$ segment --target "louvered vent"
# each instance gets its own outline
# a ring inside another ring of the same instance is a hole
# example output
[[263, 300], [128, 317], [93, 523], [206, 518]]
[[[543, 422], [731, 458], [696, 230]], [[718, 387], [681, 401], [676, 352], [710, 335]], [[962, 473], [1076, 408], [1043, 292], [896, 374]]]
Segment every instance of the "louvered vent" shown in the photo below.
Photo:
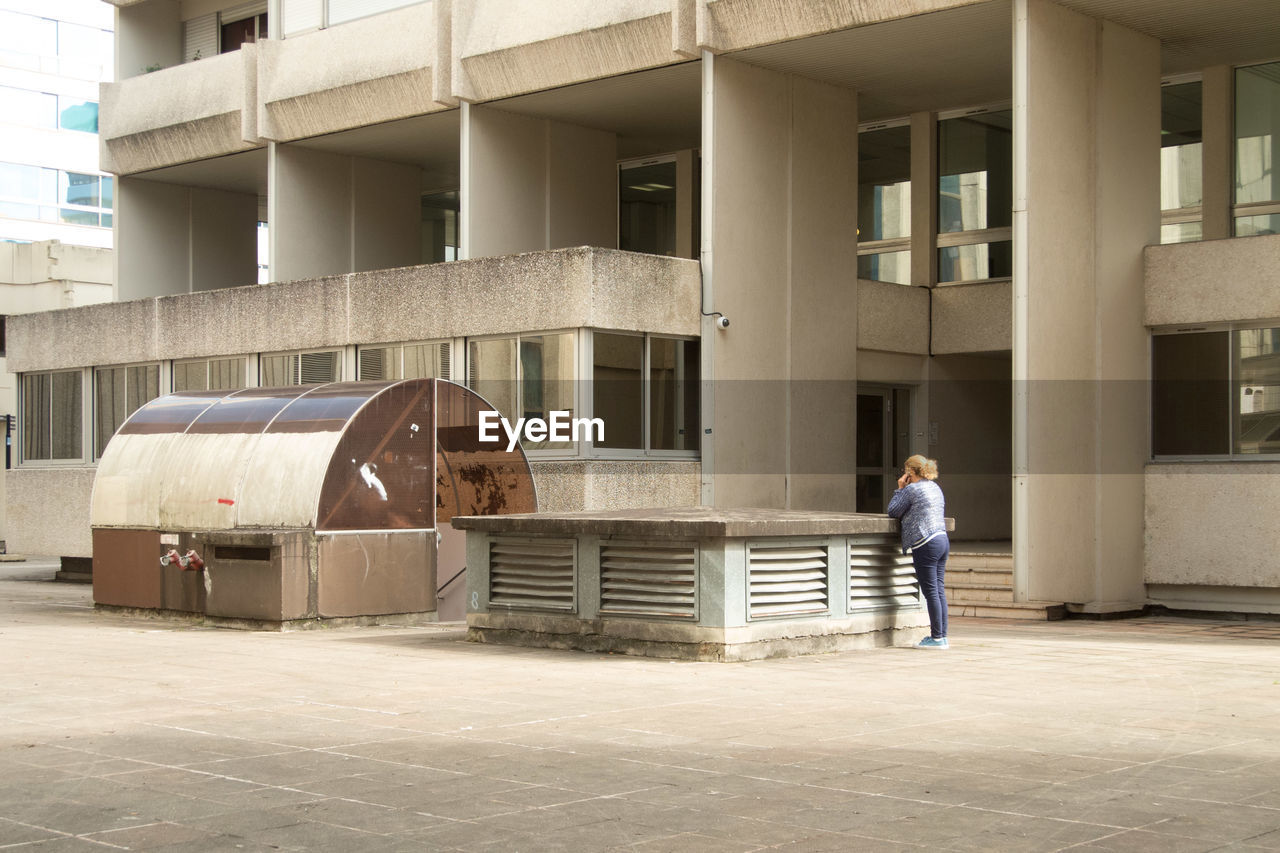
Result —
[[490, 605], [543, 610], [573, 611], [575, 607], [575, 540], [564, 540], [494, 537], [490, 543]]
[[299, 355], [300, 367], [300, 385], [320, 384], [337, 381], [338, 352], [308, 352]]
[[850, 539], [849, 611], [856, 611], [894, 607], [915, 607], [919, 602], [919, 591], [910, 555], [903, 555], [896, 536], [881, 537], [860, 537]]
[[601, 613], [654, 616], [692, 620], [697, 618], [696, 581], [697, 549], [691, 544], [641, 544], [611, 543], [600, 546], [601, 590]]
[[825, 544], [795, 544], [754, 543], [748, 546], [749, 574], [749, 617], [753, 618], [821, 613], [828, 611], [828, 592], [827, 579], [828, 557]]

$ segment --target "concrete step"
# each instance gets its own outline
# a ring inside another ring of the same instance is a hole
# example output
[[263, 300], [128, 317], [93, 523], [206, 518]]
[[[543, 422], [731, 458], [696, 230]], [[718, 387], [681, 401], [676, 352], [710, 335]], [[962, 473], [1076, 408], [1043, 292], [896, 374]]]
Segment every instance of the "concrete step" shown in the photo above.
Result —
[[962, 584], [972, 584], [997, 585], [1012, 588], [1013, 582], [1013, 574], [1011, 570], [963, 569], [956, 570], [948, 563], [945, 574], [944, 583], [949, 586], [953, 583]]
[[952, 583], [948, 581], [944, 585], [949, 601], [972, 603], [1013, 602], [1013, 591], [1011, 586], [996, 584]]
[[1066, 614], [1065, 605], [1061, 603], [1040, 601], [1018, 602], [968, 602], [954, 601], [948, 598], [948, 611], [950, 616], [960, 616], [1048, 621], [1063, 619]]
[[1013, 559], [1011, 554], [1003, 553], [959, 552], [952, 550], [948, 558], [947, 567], [948, 571], [964, 569], [981, 570], [1012, 571]]

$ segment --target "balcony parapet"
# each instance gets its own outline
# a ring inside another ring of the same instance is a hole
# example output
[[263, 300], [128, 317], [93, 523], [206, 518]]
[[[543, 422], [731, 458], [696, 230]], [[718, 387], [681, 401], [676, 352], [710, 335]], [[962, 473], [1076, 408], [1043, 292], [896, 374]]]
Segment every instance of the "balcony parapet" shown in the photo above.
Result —
[[512, 15], [509, 0], [473, 0], [455, 3], [452, 25], [452, 83], [455, 96], [468, 101], [483, 102], [681, 62], [697, 56], [693, 0], [631, 0], [625, 3], [601, 3], [594, 0], [579, 0], [536, 3], [537, 14]]
[[239, 50], [101, 85], [100, 157], [102, 169], [118, 174], [128, 174], [262, 147], [257, 132], [257, 45], [247, 44]]
[[457, 105], [447, 96], [447, 59], [444, 75], [440, 75], [437, 48], [440, 15], [447, 29], [449, 8], [446, 4], [424, 3], [365, 18], [334, 27], [280, 40], [267, 40], [259, 43], [259, 88], [258, 121], [264, 139], [288, 141], [442, 110]]
[[1275, 287], [1275, 272], [1280, 266], [1280, 235], [1267, 235], [1177, 244], [1148, 246], [1144, 252], [1145, 302], [1145, 325], [1153, 327], [1173, 325], [1247, 321], [1280, 317], [1280, 288]]
[[[221, 356], [294, 349], [589, 327], [695, 336], [701, 331], [699, 262], [612, 250], [585, 247], [367, 272], [273, 284], [246, 286], [13, 316], [8, 321], [8, 367], [13, 373], [186, 358]], [[216, 334], [192, 334], [192, 330], [216, 330]]]

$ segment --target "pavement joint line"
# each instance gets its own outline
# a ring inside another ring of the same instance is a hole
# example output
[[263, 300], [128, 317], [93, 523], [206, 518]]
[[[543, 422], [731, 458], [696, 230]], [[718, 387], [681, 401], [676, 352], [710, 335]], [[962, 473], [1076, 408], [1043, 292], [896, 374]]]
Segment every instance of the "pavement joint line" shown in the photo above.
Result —
[[[402, 712], [365, 708], [357, 706], [351, 706], [319, 702], [301, 697], [294, 697], [296, 701], [303, 705], [325, 707], [346, 710], [352, 710], [389, 716], [403, 716]], [[336, 722], [344, 722], [340, 720], [333, 720]]]
[[[0, 817], [1, 820], [31, 829], [47, 832], [63, 838], [75, 838], [91, 843], [116, 849], [126, 850], [131, 849], [88, 837], [89, 833], [83, 834], [75, 834], [35, 824], [28, 823], [5, 817]], [[36, 840], [0, 846], [0, 849], [5, 849], [26, 846], [36, 843], [43, 843], [44, 840], [36, 839]], [[135, 827], [123, 827], [123, 829], [133, 828]]]

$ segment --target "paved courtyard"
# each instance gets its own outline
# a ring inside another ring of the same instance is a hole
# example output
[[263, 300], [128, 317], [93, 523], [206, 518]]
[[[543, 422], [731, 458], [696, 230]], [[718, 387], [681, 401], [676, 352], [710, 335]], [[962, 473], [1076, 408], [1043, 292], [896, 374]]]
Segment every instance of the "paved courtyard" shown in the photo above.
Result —
[[457, 627], [337, 629], [279, 634], [239, 632], [94, 612], [88, 587], [51, 583], [52, 564], [0, 564], [0, 850], [32, 850], [636, 851], [1118, 850], [1186, 851], [1280, 849], [1280, 623], [1168, 619], [1043, 623], [954, 620], [952, 650], [883, 649], [741, 664], [695, 663], [467, 644]]

